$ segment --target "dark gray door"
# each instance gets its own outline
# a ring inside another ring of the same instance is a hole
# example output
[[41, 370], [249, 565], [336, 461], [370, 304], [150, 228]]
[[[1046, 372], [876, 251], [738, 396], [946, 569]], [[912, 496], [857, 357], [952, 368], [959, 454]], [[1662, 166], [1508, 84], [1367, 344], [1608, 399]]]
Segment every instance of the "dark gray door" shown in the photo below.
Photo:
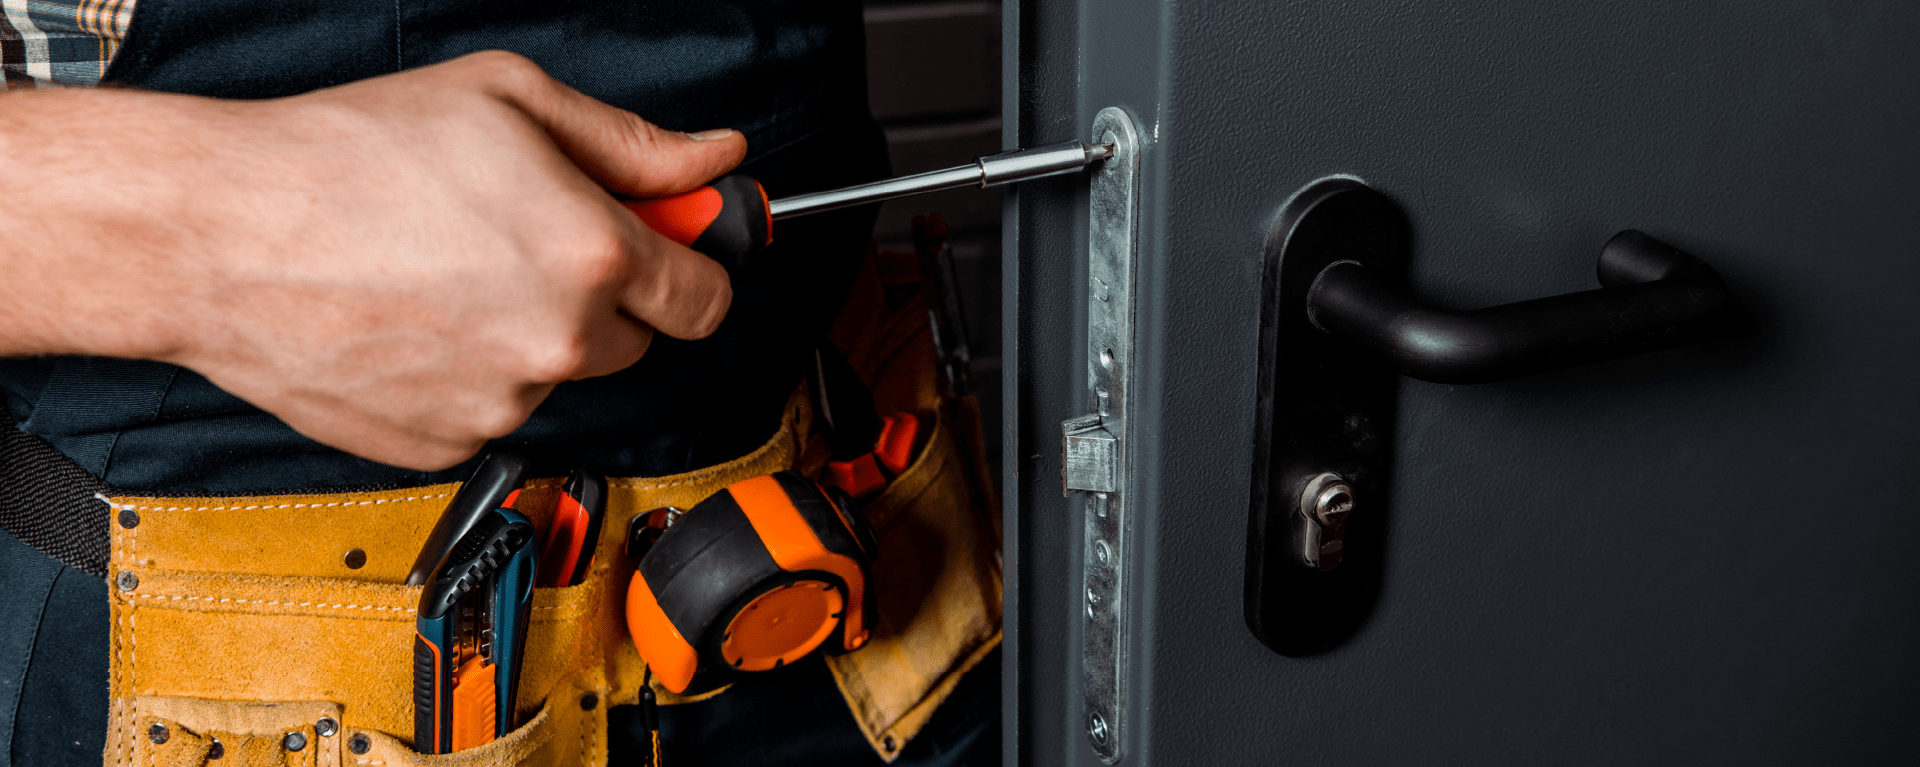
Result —
[[[1140, 126], [1140, 177], [1131, 418], [1123, 722], [1114, 733], [1121, 764], [1888, 764], [1920, 761], [1920, 199], [1920, 4], [1903, 1], [1633, 2], [1007, 1], [1007, 144], [1087, 140], [1096, 112], [1121, 106]], [[1404, 210], [1412, 240], [1406, 284], [1435, 305], [1472, 308], [1594, 288], [1594, 258], [1612, 233], [1636, 228], [1712, 263], [1738, 303], [1734, 330], [1693, 346], [1483, 385], [1400, 381], [1391, 433], [1389, 507], [1355, 507], [1382, 520], [1379, 592], [1358, 629], [1324, 652], [1283, 657], [1256, 638], [1243, 617], [1265, 240], [1283, 204], [1310, 182], [1338, 174], [1358, 178]], [[1099, 764], [1083, 699], [1085, 503], [1061, 497], [1061, 422], [1094, 409], [1087, 391], [1087, 183], [1031, 182], [1007, 195], [1005, 278], [1009, 524], [1009, 751], [1024, 764]]]

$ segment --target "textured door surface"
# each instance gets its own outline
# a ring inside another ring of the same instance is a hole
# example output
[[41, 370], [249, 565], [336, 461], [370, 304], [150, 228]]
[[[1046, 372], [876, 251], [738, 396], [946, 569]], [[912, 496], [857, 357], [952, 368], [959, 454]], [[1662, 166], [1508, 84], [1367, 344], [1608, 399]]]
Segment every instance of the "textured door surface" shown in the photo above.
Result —
[[[1864, 1], [1670, 2], [1135, 0], [1024, 0], [1006, 5], [1007, 143], [1026, 146], [1085, 137], [1096, 111], [1121, 105], [1138, 119], [1143, 145], [1134, 411], [1146, 436], [1136, 446], [1125, 764], [1888, 764], [1920, 761], [1920, 153], [1920, 3]], [[1398, 202], [1412, 225], [1409, 286], [1431, 302], [1462, 309], [1593, 288], [1594, 256], [1613, 232], [1636, 227], [1704, 258], [1723, 274], [1744, 319], [1735, 335], [1696, 346], [1494, 384], [1458, 387], [1404, 380], [1399, 391], [1383, 590], [1365, 626], [1334, 650], [1300, 659], [1278, 656], [1255, 639], [1241, 617], [1264, 236], [1283, 202], [1312, 180], [1354, 175]], [[1008, 411], [1010, 702], [1019, 712], [1006, 746], [1025, 764], [1095, 764], [1080, 703], [1081, 505], [1060, 497], [1059, 421], [1090, 411], [1085, 391], [1085, 183], [1064, 178], [1027, 184], [1007, 195], [1005, 292]]]

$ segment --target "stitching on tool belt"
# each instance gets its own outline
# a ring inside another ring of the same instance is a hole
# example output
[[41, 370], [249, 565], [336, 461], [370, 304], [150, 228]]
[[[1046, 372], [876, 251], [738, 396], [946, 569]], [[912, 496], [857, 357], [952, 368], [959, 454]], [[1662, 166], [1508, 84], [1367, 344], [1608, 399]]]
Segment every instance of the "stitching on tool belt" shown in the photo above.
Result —
[[[138, 691], [135, 670], [137, 659], [135, 652], [135, 638], [136, 626], [133, 607], [129, 602], [126, 617], [128, 644], [127, 651], [127, 668], [128, 692], [136, 696]], [[127, 732], [126, 737], [128, 757], [131, 759], [137, 733], [137, 706], [129, 700], [127, 707]]]
[[[291, 607], [312, 607], [328, 609], [390, 611], [412, 614], [417, 613], [417, 608], [407, 608], [345, 604], [331, 604], [308, 602], [287, 602], [268, 600], [254, 600], [195, 596], [173, 595], [137, 594], [134, 597], [144, 599], [178, 601], [205, 601], [211, 603], [224, 603], [286, 606]], [[535, 608], [539, 609], [558, 609], [556, 608]]]
[[[213, 605], [225, 604], [242, 605], [276, 606], [286, 608], [307, 608], [350, 611], [361, 611], [390, 612], [406, 615], [417, 615], [417, 608], [316, 602], [300, 602], [175, 594], [162, 594], [142, 593], [127, 595], [133, 598], [152, 600], [159, 602], [203, 602]], [[568, 611], [566, 615], [543, 616], [543, 621], [562, 621], [586, 612], [586, 608], [574, 605], [558, 605], [554, 606], [534, 606], [530, 608], [533, 612], [546, 611]]]
[[582, 764], [592, 764], [592, 753], [589, 739], [594, 722], [594, 718], [589, 711], [579, 730], [579, 738], [580, 746], [577, 752]]
[[609, 480], [612, 486], [628, 489], [656, 489], [692, 485], [712, 481], [712, 477], [702, 477], [694, 479], [663, 483], [649, 483], [642, 480]]
[[103, 497], [96, 494], [98, 498], [116, 510], [180, 511], [199, 510], [203, 511], [222, 510], [237, 510], [241, 511], [298, 508], [322, 508], [386, 504], [438, 499], [451, 497], [452, 493], [351, 502], [310, 503], [234, 506], [144, 506], [136, 504], [115, 504]]

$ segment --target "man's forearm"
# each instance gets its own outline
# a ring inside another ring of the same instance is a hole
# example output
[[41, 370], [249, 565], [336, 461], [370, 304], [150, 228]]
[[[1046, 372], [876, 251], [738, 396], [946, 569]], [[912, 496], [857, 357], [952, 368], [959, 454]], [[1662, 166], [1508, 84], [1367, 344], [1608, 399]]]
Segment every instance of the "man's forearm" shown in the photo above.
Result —
[[182, 344], [181, 312], [166, 312], [167, 296], [178, 295], [166, 262], [179, 248], [176, 217], [166, 214], [183, 208], [197, 168], [181, 156], [194, 135], [207, 136], [219, 118], [218, 101], [120, 90], [21, 91], [0, 96], [0, 172], [6, 199], [0, 211], [0, 329], [0, 355], [79, 354], [165, 359], [178, 355]]
[[711, 334], [731, 301], [727, 275], [717, 264], [650, 231], [608, 194], [665, 195], [690, 189], [733, 167], [745, 153], [744, 140], [733, 130], [693, 136], [666, 131], [563, 87], [517, 55], [488, 53], [287, 99], [241, 102], [123, 91], [29, 93], [0, 97], [0, 173], [11, 196], [0, 212], [0, 256], [8, 275], [0, 287], [0, 354], [90, 354], [154, 359], [190, 367], [318, 440], [382, 462], [424, 469], [450, 466], [518, 426], [556, 383], [622, 370], [643, 355], [655, 329], [683, 339]]

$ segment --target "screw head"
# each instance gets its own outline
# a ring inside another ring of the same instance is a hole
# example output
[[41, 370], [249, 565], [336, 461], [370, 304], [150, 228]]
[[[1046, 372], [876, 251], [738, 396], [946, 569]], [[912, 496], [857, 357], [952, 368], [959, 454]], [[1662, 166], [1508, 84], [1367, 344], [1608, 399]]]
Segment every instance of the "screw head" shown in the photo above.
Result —
[[170, 737], [170, 733], [169, 728], [165, 725], [157, 722], [150, 725], [147, 733], [151, 742], [157, 745], [166, 743]]
[[330, 737], [338, 732], [338, 722], [330, 717], [323, 717], [316, 722], [315, 727], [315, 732], [322, 737]]
[[118, 588], [124, 591], [131, 591], [137, 589], [139, 582], [138, 576], [131, 572], [127, 571], [121, 571], [116, 576], [115, 582]]
[[283, 745], [287, 751], [296, 752], [303, 750], [309, 741], [303, 732], [297, 731], [287, 732], [283, 739]]
[[117, 517], [118, 524], [125, 529], [132, 529], [138, 526], [140, 522], [140, 516], [134, 509], [128, 508], [121, 509]]
[[1091, 712], [1089, 716], [1088, 732], [1091, 739], [1095, 742], [1103, 745], [1107, 743], [1110, 733], [1109, 726], [1098, 712]]
[[371, 743], [369, 738], [365, 735], [361, 733], [356, 733], [349, 739], [348, 746], [348, 750], [352, 753], [358, 755], [366, 754], [371, 749]]

